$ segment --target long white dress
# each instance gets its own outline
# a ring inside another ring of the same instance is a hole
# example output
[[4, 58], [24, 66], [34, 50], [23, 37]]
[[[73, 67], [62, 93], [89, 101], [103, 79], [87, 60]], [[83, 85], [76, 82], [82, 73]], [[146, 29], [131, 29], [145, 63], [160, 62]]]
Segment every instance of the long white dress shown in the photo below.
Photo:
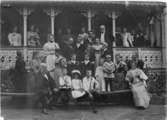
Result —
[[[127, 80], [129, 83], [131, 80], [132, 86], [131, 84], [131, 89], [132, 91], [135, 104], [135, 106], [140, 107], [148, 108], [149, 107], [150, 99], [149, 93], [147, 92], [145, 80], [149, 79], [148, 78], [145, 74], [141, 69], [135, 68], [137, 69], [131, 70], [130, 69], [127, 73], [125, 80]], [[142, 80], [144, 81], [141, 81]]]
[[104, 79], [103, 66], [98, 66], [96, 69], [95, 75], [96, 79], [99, 83], [100, 92], [101, 91], [105, 91], [105, 84]]

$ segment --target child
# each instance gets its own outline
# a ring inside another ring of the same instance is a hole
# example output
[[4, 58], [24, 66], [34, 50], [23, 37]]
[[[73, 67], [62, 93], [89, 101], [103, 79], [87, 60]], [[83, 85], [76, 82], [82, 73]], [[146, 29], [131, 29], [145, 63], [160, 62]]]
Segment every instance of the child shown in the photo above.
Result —
[[84, 91], [82, 87], [83, 87], [82, 82], [80, 78], [81, 74], [79, 70], [73, 70], [72, 73], [72, 78], [73, 76], [72, 81], [72, 85], [71, 83], [72, 91], [72, 97], [75, 99], [79, 98], [85, 95], [86, 92]]
[[94, 79], [96, 78], [92, 77], [92, 71], [88, 69], [87, 71], [86, 69], [86, 75], [83, 79], [83, 88], [86, 92], [86, 95], [84, 97], [89, 99], [91, 107], [92, 107], [94, 113], [96, 113], [97, 112], [94, 107], [94, 97], [98, 96], [96, 94], [98, 90], [99, 86], [99, 83]]
[[63, 76], [60, 76], [59, 79], [59, 86], [60, 84], [59, 91], [60, 95], [58, 101], [60, 101], [65, 104], [66, 103], [68, 103], [70, 99], [70, 95], [71, 83], [71, 77], [67, 75], [67, 69], [63, 69], [62, 73], [63, 71]]
[[86, 92], [90, 94], [91, 97], [93, 97], [92, 94], [93, 92], [97, 92], [98, 88], [99, 90], [99, 84], [97, 80], [96, 82], [96, 80], [92, 75], [92, 71], [88, 69], [87, 71], [86, 69], [86, 75], [83, 79], [83, 88]]
[[105, 86], [107, 93], [109, 91], [108, 86], [109, 84], [110, 88], [110, 92], [112, 89], [112, 81], [113, 81], [115, 77], [114, 73], [116, 68], [115, 69], [115, 64], [113, 63], [111, 59], [111, 55], [106, 55], [106, 62], [104, 62], [103, 66], [104, 76], [105, 82]]

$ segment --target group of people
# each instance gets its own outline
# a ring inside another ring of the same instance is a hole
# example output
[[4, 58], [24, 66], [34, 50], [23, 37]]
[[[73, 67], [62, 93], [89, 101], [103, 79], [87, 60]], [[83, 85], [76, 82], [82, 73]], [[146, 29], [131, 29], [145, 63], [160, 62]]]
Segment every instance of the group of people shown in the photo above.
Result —
[[[40, 53], [34, 51], [29, 72], [31, 72], [34, 77], [35, 85], [35, 90], [38, 94], [38, 99], [42, 106], [42, 112], [47, 114], [46, 110], [47, 106], [52, 106], [55, 102], [61, 102], [68, 103], [69, 100], [72, 99], [79, 101], [86, 98], [89, 100], [94, 112], [96, 112], [94, 105], [94, 100], [99, 92], [107, 91], [106, 92], [112, 91], [113, 86], [113, 82], [115, 79], [122, 82], [127, 81], [132, 91], [135, 103], [136, 106], [144, 108], [148, 107], [150, 99], [146, 89], [146, 80], [148, 79], [146, 75], [142, 70], [143, 66], [143, 62], [139, 60], [135, 59], [128, 61], [123, 61], [120, 55], [116, 55], [116, 63], [113, 62], [111, 54], [109, 54], [108, 50], [110, 47], [111, 41], [106, 41], [104, 33], [105, 33], [105, 27], [103, 24], [100, 28], [102, 32], [101, 33], [101, 37], [95, 38], [95, 41], [91, 41], [91, 36], [89, 39], [89, 35], [82, 30], [82, 34], [79, 34], [75, 43], [76, 48], [72, 53], [67, 46], [67, 50], [63, 54], [63, 45], [55, 42], [54, 35], [50, 34], [48, 36], [48, 42], [44, 44], [43, 48], [45, 55], [40, 55]], [[22, 70], [25, 66], [23, 60], [19, 59], [16, 62], [16, 71], [20, 69], [22, 73]], [[61, 42], [67, 43], [69, 45], [74, 46], [73, 42], [74, 40], [69, 33], [66, 40]], [[95, 51], [93, 53], [88, 49], [92, 49], [91, 48]], [[18, 78], [23, 75], [18, 74]]]
[[[76, 43], [78, 47], [84, 43], [85, 44], [91, 43], [92, 45], [96, 40], [96, 38], [99, 38], [99, 41], [102, 43], [106, 43], [110, 46], [127, 47], [135, 47], [144, 46], [149, 44], [148, 41], [149, 41], [144, 33], [140, 32], [135, 32], [137, 31], [133, 30], [130, 32], [129, 31], [127, 28], [123, 28], [122, 30], [117, 29], [119, 30], [116, 33], [116, 37], [114, 38], [111, 33], [107, 31], [105, 25], [101, 25], [98, 31], [90, 31], [86, 32], [86, 28], [84, 27], [81, 28], [81, 30], [78, 35], [74, 34], [76, 35], [73, 34], [70, 28], [67, 28], [65, 33], [62, 32], [62, 29], [58, 29], [57, 34], [56, 32], [55, 37], [57, 40], [56, 42], [61, 46], [62, 50], [62, 52], [66, 52], [67, 49], [71, 49], [69, 50], [72, 51], [76, 48], [72, 45]], [[34, 25], [31, 25], [30, 28], [27, 33], [27, 45], [30, 47], [41, 47], [44, 42], [44, 41], [41, 40], [41, 36], [39, 28]], [[22, 37], [20, 33], [18, 33], [18, 28], [19, 27], [15, 26], [12, 31], [8, 36], [8, 40], [11, 46], [21, 46], [22, 44]], [[68, 54], [64, 54], [68, 57], [69, 57]], [[78, 40], [78, 39], [82, 39], [83, 40]], [[81, 47], [84, 48], [84, 47], [85, 46]]]

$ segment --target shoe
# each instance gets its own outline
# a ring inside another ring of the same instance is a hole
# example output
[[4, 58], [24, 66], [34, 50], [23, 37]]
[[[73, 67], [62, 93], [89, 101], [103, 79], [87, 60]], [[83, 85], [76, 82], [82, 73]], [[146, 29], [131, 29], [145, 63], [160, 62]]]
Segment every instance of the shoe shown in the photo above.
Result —
[[48, 115], [49, 114], [46, 109], [43, 109], [42, 112], [43, 114]]

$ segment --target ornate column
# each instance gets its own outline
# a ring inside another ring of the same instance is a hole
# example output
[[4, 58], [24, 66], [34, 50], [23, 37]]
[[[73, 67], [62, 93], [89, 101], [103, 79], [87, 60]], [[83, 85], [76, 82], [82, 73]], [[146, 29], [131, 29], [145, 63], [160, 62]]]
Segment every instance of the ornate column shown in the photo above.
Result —
[[[112, 34], [115, 40], [116, 34], [116, 20], [118, 16], [118, 15], [119, 14], [114, 11], [111, 12], [109, 11], [104, 12], [106, 13], [106, 16], [107, 14], [109, 18], [112, 18]], [[116, 44], [114, 40], [113, 45], [113, 47], [116, 47]]]
[[54, 24], [55, 16], [57, 16], [60, 12], [60, 11], [54, 8], [51, 8], [43, 10], [47, 13], [46, 14], [50, 16], [51, 30], [51, 34], [55, 35], [54, 34]]
[[26, 49], [27, 45], [27, 23], [28, 15], [30, 15], [33, 10], [34, 9], [26, 8], [21, 8], [23, 9], [18, 9], [19, 13], [23, 16], [23, 33], [24, 47], [23, 51], [24, 55], [24, 59], [26, 62], [27, 58], [27, 47]]
[[24, 39], [23, 37], [24, 42], [24, 46], [27, 46], [27, 21], [28, 15], [30, 15], [33, 10], [29, 8], [23, 8], [18, 10], [19, 12], [23, 17], [23, 33]]
[[92, 17], [96, 16], [95, 15], [95, 13], [90, 9], [88, 9], [87, 12], [81, 13], [82, 14], [86, 17], [88, 18], [88, 31], [91, 31], [92, 29]]
[[113, 47], [116, 47], [115, 36], [116, 38], [116, 19], [117, 17], [115, 11], [113, 11], [112, 14], [112, 34], [114, 38]]

